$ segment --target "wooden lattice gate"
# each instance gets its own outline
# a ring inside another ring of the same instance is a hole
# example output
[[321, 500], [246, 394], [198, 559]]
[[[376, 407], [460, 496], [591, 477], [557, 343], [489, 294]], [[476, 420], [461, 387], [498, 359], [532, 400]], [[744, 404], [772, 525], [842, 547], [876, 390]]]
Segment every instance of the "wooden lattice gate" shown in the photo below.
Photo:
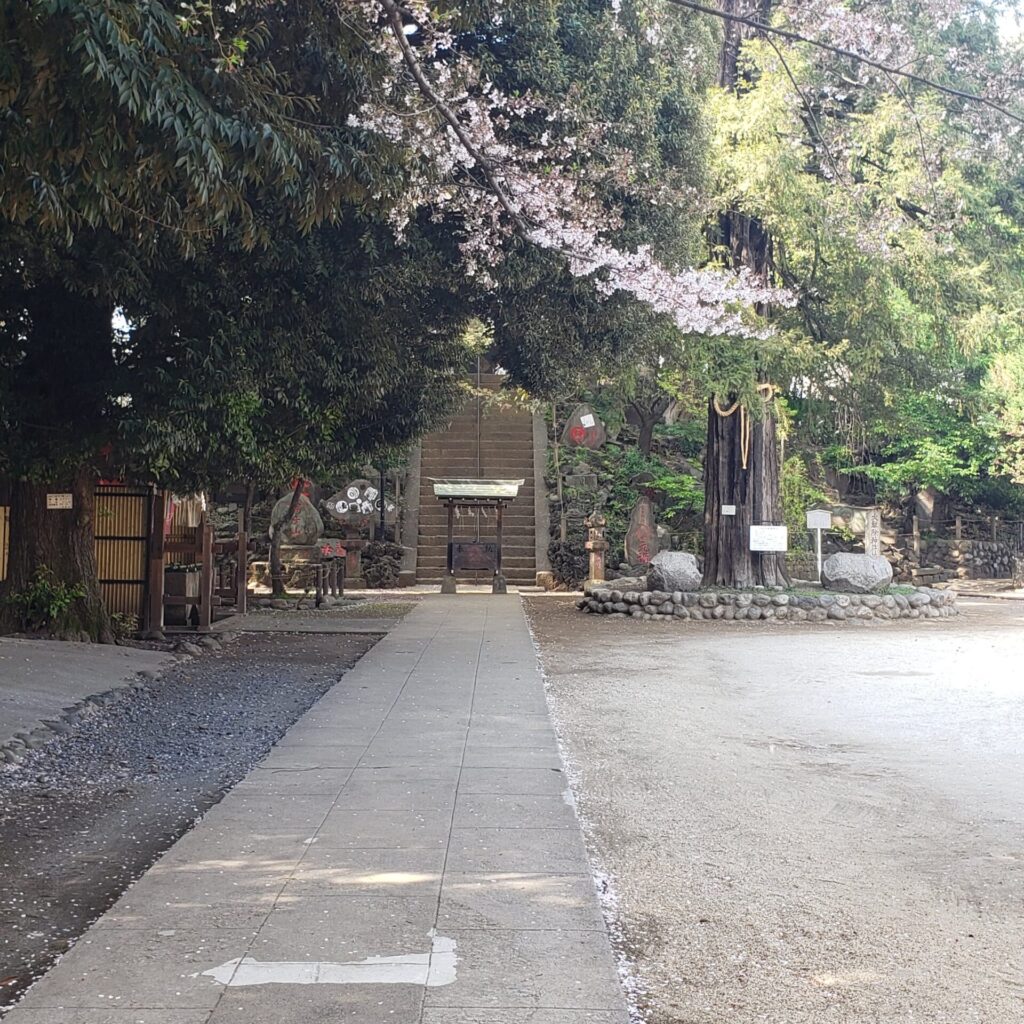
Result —
[[95, 546], [98, 576], [103, 600], [110, 613], [134, 616], [140, 623], [143, 619], [148, 587], [148, 557], [149, 533], [152, 514], [152, 492], [147, 488], [116, 485], [98, 485], [95, 494]]

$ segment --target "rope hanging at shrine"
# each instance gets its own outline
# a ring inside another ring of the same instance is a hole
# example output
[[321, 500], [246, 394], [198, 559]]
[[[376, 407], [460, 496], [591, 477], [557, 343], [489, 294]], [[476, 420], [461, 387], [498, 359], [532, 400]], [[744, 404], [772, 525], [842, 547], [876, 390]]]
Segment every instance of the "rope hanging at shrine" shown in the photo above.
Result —
[[[712, 395], [712, 401], [713, 407], [718, 415], [723, 418], [727, 418], [739, 410], [740, 417], [739, 424], [741, 467], [745, 472], [748, 468], [750, 445], [752, 434], [752, 427], [749, 415], [745, 406], [741, 404], [740, 400], [736, 399], [728, 409], [723, 410], [716, 395]], [[775, 386], [768, 381], [757, 384], [756, 389], [766, 403], [774, 396]]]

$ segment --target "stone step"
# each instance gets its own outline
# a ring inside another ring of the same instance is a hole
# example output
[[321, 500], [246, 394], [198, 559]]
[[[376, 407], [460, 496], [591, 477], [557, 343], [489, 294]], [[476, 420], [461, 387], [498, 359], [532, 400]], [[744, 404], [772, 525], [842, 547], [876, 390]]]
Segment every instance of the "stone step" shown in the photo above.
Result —
[[421, 474], [435, 474], [439, 470], [447, 472], [452, 467], [474, 468], [478, 465], [487, 465], [493, 468], [510, 469], [514, 467], [532, 476], [535, 464], [531, 451], [501, 452], [482, 450], [478, 452], [474, 449], [463, 451], [439, 452], [431, 454], [424, 454], [421, 458]]
[[[443, 526], [431, 523], [419, 529], [419, 538], [420, 544], [439, 544], [447, 541], [447, 522]], [[513, 526], [506, 526], [503, 522], [502, 529], [506, 541], [510, 541], [534, 536], [535, 528], [529, 523], [517, 523]], [[463, 521], [454, 525], [456, 534], [464, 537], [475, 531], [475, 523]], [[494, 537], [495, 532], [493, 520], [489, 525], [484, 522], [480, 522], [480, 534], [486, 537]]]
[[[535, 566], [535, 561], [533, 557], [521, 556], [510, 556], [503, 553], [502, 560], [503, 570], [516, 569], [529, 569]], [[421, 557], [417, 560], [417, 573], [421, 570], [425, 571], [434, 570], [439, 572], [445, 568], [447, 563], [444, 557]]]
[[[536, 570], [511, 570], [507, 571], [503, 570], [503, 574], [508, 584], [518, 586], [531, 586], [535, 583]], [[471, 574], [459, 572], [456, 576], [457, 584], [482, 584], [489, 583], [492, 577], [491, 573], [478, 573], [475, 577]], [[417, 584], [428, 586], [440, 586], [443, 578], [440, 574], [417, 576]]]
[[[432, 533], [440, 533], [447, 530], [447, 516], [444, 512], [440, 515], [433, 512], [429, 513], [421, 509], [418, 529], [421, 534]], [[506, 512], [503, 517], [503, 527], [507, 532], [516, 530], [525, 531], [532, 531], [536, 523], [531, 511], [516, 515]], [[490, 516], [486, 519], [481, 517], [481, 525], [495, 522], [494, 516]], [[455, 524], [468, 521], [466, 516], [461, 520], [454, 520]], [[475, 517], [469, 521], [476, 522]]]
[[505, 439], [501, 441], [484, 440], [479, 446], [475, 443], [442, 444], [422, 447], [421, 463], [428, 463], [443, 459], [477, 457], [478, 453], [482, 455], [515, 459], [529, 458], [533, 462], [533, 444], [527, 440]]

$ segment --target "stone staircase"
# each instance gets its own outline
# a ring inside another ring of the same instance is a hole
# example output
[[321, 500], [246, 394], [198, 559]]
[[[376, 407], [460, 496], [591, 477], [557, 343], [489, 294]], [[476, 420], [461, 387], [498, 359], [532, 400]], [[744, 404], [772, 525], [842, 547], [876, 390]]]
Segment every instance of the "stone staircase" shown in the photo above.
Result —
[[[470, 399], [446, 429], [423, 437], [421, 448], [417, 558], [417, 583], [440, 584], [446, 564], [447, 512], [433, 494], [432, 478], [483, 478], [524, 479], [517, 498], [504, 510], [502, 570], [509, 584], [533, 585], [536, 574], [536, 542], [533, 417], [528, 411], [484, 407], [482, 399]], [[494, 540], [494, 512], [488, 512], [486, 518], [479, 512], [456, 519], [455, 538]], [[483, 372], [473, 376], [481, 388], [497, 390], [503, 378], [498, 374]], [[490, 583], [490, 574], [458, 572], [459, 581]]]

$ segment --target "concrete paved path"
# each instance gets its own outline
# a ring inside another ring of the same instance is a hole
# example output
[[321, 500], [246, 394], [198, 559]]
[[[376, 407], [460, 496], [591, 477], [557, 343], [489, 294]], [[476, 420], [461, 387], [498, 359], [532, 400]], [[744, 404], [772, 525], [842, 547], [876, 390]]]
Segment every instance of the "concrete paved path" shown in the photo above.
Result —
[[268, 757], [105, 914], [5, 1020], [7, 1024], [519, 1024], [624, 1024], [628, 1018], [578, 826], [570, 802], [530, 637], [518, 597], [464, 596], [427, 598], [288, 733]]

